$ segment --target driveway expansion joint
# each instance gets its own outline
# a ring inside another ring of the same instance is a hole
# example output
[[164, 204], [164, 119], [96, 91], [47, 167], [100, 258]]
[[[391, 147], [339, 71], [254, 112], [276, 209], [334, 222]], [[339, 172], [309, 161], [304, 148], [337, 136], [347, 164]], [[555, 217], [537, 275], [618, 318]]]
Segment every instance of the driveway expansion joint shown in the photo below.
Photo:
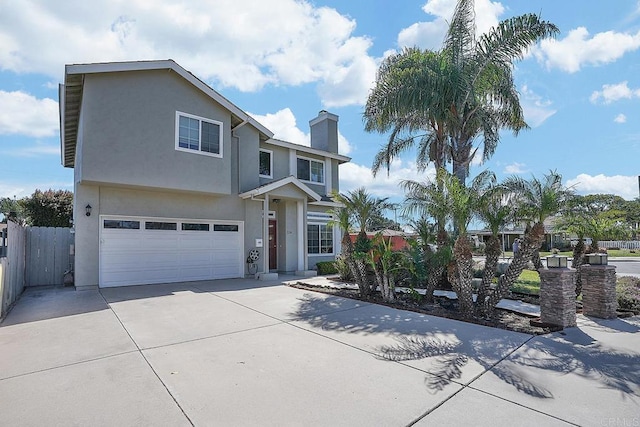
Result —
[[173, 394], [171, 392], [168, 387], [151, 364], [137, 343], [133, 338], [128, 330], [125, 326], [120, 318], [111, 305], [106, 299], [102, 293], [103, 292], [98, 292], [102, 298], [114, 315], [122, 327], [136, 347], [137, 351], [151, 370], [160, 383], [186, 419], [191, 426], [196, 426], [195, 425], [189, 416]]

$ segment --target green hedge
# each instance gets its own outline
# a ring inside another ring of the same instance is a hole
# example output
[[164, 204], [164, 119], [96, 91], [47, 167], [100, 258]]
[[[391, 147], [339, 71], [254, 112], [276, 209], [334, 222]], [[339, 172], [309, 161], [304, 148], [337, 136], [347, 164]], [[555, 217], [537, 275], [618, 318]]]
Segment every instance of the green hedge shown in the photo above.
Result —
[[336, 266], [334, 261], [324, 261], [316, 263], [316, 266], [318, 275], [323, 275], [334, 274], [338, 273]]

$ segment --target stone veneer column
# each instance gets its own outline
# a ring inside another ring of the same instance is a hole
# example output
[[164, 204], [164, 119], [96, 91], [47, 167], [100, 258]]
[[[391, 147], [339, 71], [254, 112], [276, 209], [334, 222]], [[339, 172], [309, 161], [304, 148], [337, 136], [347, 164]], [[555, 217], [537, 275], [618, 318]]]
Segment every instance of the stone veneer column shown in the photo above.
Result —
[[617, 317], [616, 275], [615, 266], [605, 265], [592, 265], [586, 264], [581, 266], [583, 315], [608, 319]]
[[545, 268], [538, 270], [541, 282], [540, 287], [540, 309], [541, 313], [540, 322], [566, 327], [576, 326], [576, 309], [575, 278], [576, 270], [568, 268]]

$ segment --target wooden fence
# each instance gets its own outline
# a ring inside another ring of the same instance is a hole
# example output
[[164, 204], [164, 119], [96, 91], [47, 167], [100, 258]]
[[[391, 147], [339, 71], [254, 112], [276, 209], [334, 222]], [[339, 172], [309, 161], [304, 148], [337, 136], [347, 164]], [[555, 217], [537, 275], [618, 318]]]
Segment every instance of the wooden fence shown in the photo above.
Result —
[[50, 227], [24, 227], [9, 221], [7, 229], [6, 247], [4, 256], [0, 257], [0, 317], [5, 315], [10, 305], [17, 300], [26, 286], [60, 285], [64, 284], [64, 273], [72, 268], [72, 257], [70, 249], [74, 242], [74, 237], [70, 228]]
[[71, 228], [53, 227], [27, 227], [26, 240], [26, 251], [25, 280], [26, 286], [63, 285], [63, 280], [64, 272], [71, 269], [70, 251], [70, 247], [74, 242], [74, 235], [70, 232]]
[[0, 317], [3, 317], [11, 304], [16, 301], [23, 291], [25, 286], [25, 259], [26, 237], [26, 229], [10, 221], [8, 223], [8, 238], [5, 257], [0, 258]]

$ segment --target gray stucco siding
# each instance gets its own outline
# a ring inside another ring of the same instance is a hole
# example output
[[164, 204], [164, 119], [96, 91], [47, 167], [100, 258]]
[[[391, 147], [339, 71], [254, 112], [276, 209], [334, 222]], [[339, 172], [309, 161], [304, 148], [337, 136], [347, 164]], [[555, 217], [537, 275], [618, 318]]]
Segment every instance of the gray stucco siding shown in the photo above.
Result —
[[[84, 83], [82, 129], [83, 146], [81, 181], [120, 184], [136, 186], [221, 194], [231, 194], [231, 137], [229, 112], [177, 75], [166, 71], [86, 75]], [[176, 111], [222, 122], [223, 141], [221, 158], [176, 150], [175, 139]]]
[[331, 163], [332, 184], [331, 189], [332, 191], [339, 192], [339, 168], [338, 161], [333, 159], [332, 158]]
[[237, 162], [233, 162], [239, 165], [238, 170], [237, 177], [239, 184], [239, 193], [248, 191], [260, 185], [259, 174], [259, 134], [253, 127], [244, 125], [234, 132], [238, 139], [238, 153]]

